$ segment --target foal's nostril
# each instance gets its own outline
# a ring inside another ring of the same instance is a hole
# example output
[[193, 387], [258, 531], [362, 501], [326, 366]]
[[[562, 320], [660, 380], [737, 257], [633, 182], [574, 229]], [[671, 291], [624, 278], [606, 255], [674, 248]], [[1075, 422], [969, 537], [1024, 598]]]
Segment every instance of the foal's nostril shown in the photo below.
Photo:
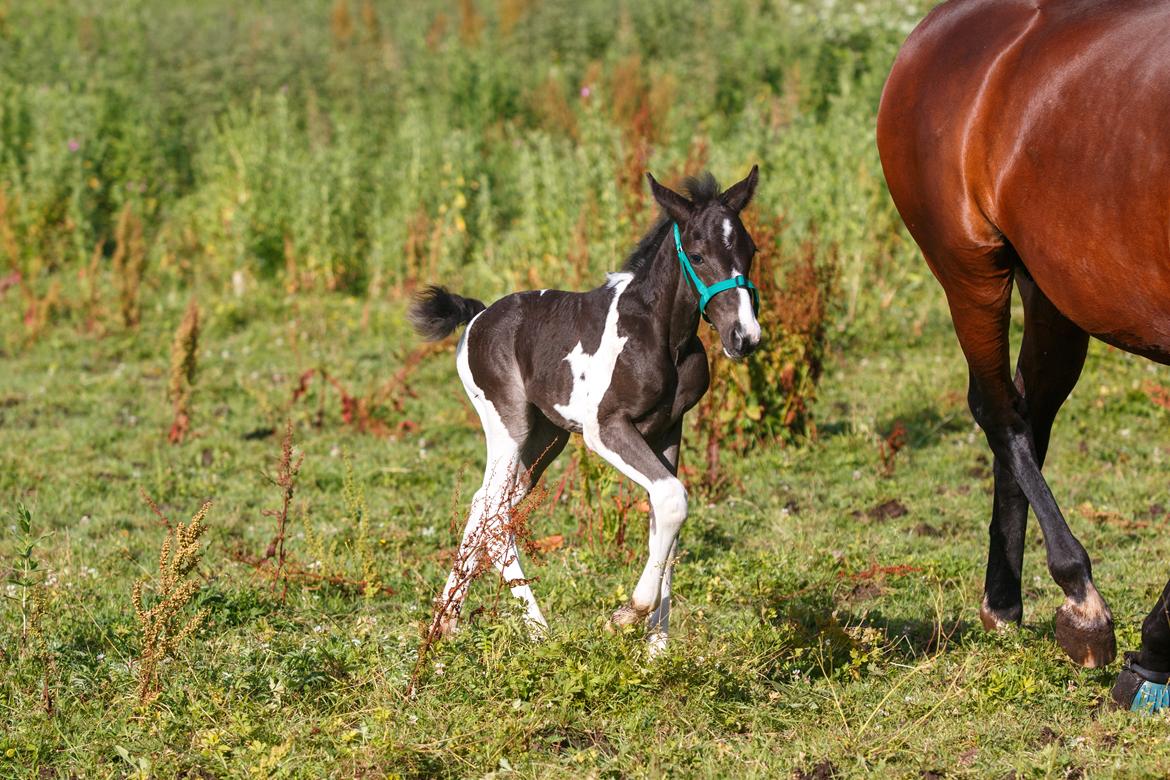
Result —
[[732, 351], [737, 354], [742, 354], [744, 342], [744, 335], [741, 327], [737, 325], [733, 329], [731, 335], [731, 343]]

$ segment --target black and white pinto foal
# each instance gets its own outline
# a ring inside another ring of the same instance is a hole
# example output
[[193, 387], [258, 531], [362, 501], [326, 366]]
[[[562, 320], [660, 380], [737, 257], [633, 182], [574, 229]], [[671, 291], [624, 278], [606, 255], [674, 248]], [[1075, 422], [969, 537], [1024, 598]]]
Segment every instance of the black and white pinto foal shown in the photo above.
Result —
[[[458, 373], [481, 420], [487, 440], [487, 461], [482, 487], [475, 493], [457, 561], [440, 599], [436, 627], [445, 635], [454, 629], [470, 578], [485, 551], [515, 596], [523, 600], [534, 633], [548, 626], [521, 569], [514, 536], [506, 531], [507, 512], [521, 501], [574, 432], [581, 433], [587, 446], [648, 492], [651, 509], [648, 559], [630, 600], [612, 615], [612, 624], [629, 626], [647, 618], [651, 654], [665, 648], [677, 535], [687, 515], [687, 494], [677, 475], [683, 415], [699, 401], [709, 386], [708, 360], [697, 333], [701, 314], [715, 326], [727, 356], [737, 360], [754, 351], [761, 337], [753, 289], [747, 281], [756, 247], [738, 216], [752, 198], [758, 179], [757, 167], [743, 180], [721, 193], [711, 174], [687, 181], [688, 198], [647, 177], [663, 214], [627, 260], [621, 272], [609, 274], [605, 285], [586, 292], [543, 290], [510, 294], [489, 306], [433, 286], [422, 292], [410, 310], [410, 320], [422, 338], [438, 341], [466, 322], [456, 357]], [[485, 523], [498, 523], [504, 531], [492, 545], [474, 541], [485, 539]], [[698, 285], [686, 272], [688, 262], [699, 279]]]

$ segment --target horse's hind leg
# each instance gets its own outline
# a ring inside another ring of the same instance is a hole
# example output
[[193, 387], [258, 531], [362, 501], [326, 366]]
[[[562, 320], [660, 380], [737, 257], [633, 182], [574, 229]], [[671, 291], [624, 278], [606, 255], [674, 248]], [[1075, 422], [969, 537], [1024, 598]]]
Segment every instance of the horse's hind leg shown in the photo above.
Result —
[[[528, 433], [519, 450], [519, 479], [523, 479], [525, 495], [538, 482], [544, 471], [563, 449], [569, 438], [568, 432], [556, 427], [538, 411], [530, 407], [530, 424]], [[526, 605], [528, 622], [536, 634], [542, 633], [547, 624], [520, 564], [516, 536], [513, 530], [509, 529], [500, 552], [493, 560], [504, 582], [509, 584], [512, 595], [524, 601]]]
[[456, 629], [463, 602], [472, 581], [482, 573], [485, 552], [493, 563], [504, 554], [510, 533], [506, 526], [511, 508], [522, 499], [527, 490], [521, 483], [519, 449], [504, 430], [492, 430], [485, 424], [488, 441], [488, 452], [483, 483], [473, 496], [469, 515], [452, 568], [436, 606], [435, 627], [445, 637]]
[[511, 511], [529, 493], [551, 461], [560, 453], [568, 439], [568, 433], [555, 427], [533, 408], [520, 406], [508, 419], [524, 421], [525, 430], [519, 443], [508, 430], [494, 406], [472, 395], [473, 402], [480, 414], [487, 440], [487, 462], [482, 485], [473, 498], [469, 516], [452, 570], [443, 589], [436, 614], [437, 628], [445, 636], [455, 630], [459, 614], [471, 582], [480, 574], [484, 554], [510, 587], [512, 595], [524, 601], [529, 622], [537, 632], [548, 626], [521, 568], [514, 530], [511, 526]]
[[[1015, 379], [1016, 388], [1022, 394], [1039, 467], [1043, 467], [1052, 425], [1058, 411], [1079, 378], [1087, 351], [1088, 335], [1056, 309], [1025, 272], [1017, 272], [1016, 283], [1024, 303], [1025, 326]], [[980, 616], [986, 629], [993, 630], [1007, 623], [1020, 623], [1022, 616], [1021, 576], [1028, 509], [1028, 502], [1005, 461], [996, 456], [994, 466], [994, 498], [984, 596]]]
[[1049, 572], [1067, 597], [1055, 616], [1057, 640], [1074, 661], [1091, 668], [1109, 663], [1116, 654], [1111, 612], [1093, 584], [1089, 556], [1070, 530], [1040, 470], [1040, 462], [1024, 398], [1014, 384], [1009, 371], [1008, 331], [1014, 255], [1009, 249], [995, 248], [979, 252], [928, 255], [928, 260], [946, 290], [956, 333], [970, 368], [971, 384], [969, 399], [973, 415], [981, 427], [995, 456], [1012, 476], [1035, 513], [1044, 534]]

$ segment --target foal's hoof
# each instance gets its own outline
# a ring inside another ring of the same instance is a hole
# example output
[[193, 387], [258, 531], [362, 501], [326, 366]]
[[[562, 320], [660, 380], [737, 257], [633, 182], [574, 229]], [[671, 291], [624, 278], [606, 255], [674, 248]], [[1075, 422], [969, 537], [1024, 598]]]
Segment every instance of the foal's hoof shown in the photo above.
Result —
[[612, 615], [606, 626], [606, 630], [612, 633], [616, 633], [620, 628], [635, 625], [645, 620], [646, 616], [649, 614], [649, 610], [643, 611], [638, 609], [631, 604], [627, 604], [618, 608]]
[[1133, 653], [1127, 653], [1125, 662], [1110, 693], [1114, 706], [1118, 709], [1150, 714], [1170, 708], [1170, 674], [1156, 672], [1145, 669], [1137, 664]]
[[1056, 611], [1055, 622], [1056, 640], [1072, 661], [1086, 668], [1098, 668], [1110, 664], [1116, 657], [1116, 643], [1112, 618], [1107, 608], [1102, 607], [1089, 613], [1071, 602], [1067, 602]]

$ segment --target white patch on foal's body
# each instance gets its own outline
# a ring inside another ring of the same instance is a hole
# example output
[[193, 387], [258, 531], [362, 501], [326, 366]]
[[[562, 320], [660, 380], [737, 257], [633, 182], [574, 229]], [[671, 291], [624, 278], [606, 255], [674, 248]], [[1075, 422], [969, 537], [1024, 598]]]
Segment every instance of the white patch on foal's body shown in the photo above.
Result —
[[729, 250], [733, 249], [733, 245], [731, 239], [733, 228], [732, 224], [729, 219], [725, 218], [722, 223], [723, 235], [724, 243]]
[[[607, 274], [606, 286], [612, 288], [619, 288], [619, 295], [625, 288], [633, 278], [633, 273], [627, 272], [611, 272]], [[613, 303], [616, 311], [616, 297]]]
[[582, 434], [588, 446], [614, 465], [625, 474], [632, 477], [636, 472], [615, 452], [606, 447], [600, 438], [599, 407], [612, 382], [617, 360], [629, 337], [618, 336], [618, 304], [622, 294], [634, 276], [629, 273], [610, 273], [605, 286], [615, 291], [607, 314], [598, 348], [594, 354], [586, 354], [580, 341], [564, 358], [571, 370], [573, 382], [570, 398], [566, 404], [554, 404], [555, 410], [567, 420], [581, 426]]

